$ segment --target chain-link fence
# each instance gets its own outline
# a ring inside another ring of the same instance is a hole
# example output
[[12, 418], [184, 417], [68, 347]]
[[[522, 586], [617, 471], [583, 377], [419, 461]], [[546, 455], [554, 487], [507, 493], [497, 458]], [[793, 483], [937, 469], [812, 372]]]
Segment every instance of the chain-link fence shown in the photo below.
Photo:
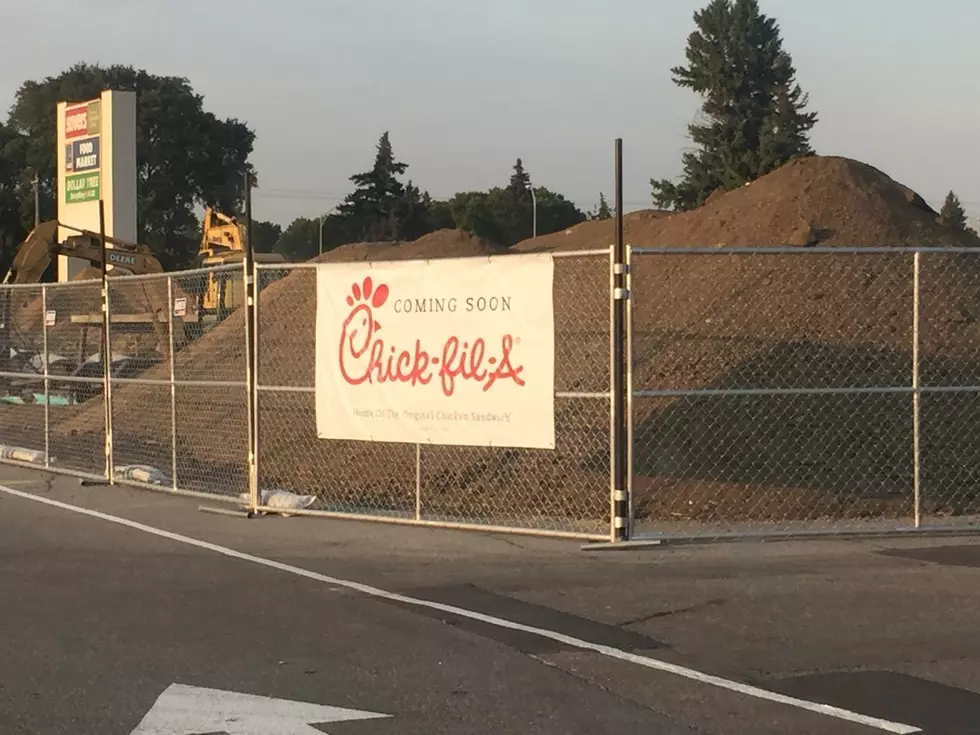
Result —
[[0, 457], [8, 461], [28, 463], [88, 477], [106, 477], [105, 406], [100, 371], [102, 348], [101, 283], [83, 282], [37, 286], [6, 286], [0, 289], [0, 320], [3, 338], [0, 342], [0, 409]]
[[45, 286], [0, 286], [0, 352], [8, 357], [0, 362], [0, 459], [103, 479], [132, 484], [240, 501], [248, 489], [248, 395], [243, 266], [239, 264], [172, 274], [110, 277], [107, 281], [109, 378], [107, 393], [102, 343], [104, 328], [101, 280], [87, 280]]
[[[247, 344], [243, 268], [239, 265], [160, 275], [110, 277], [107, 281], [109, 373], [108, 391], [104, 390], [103, 323], [100, 280], [0, 289], [12, 307], [11, 357], [0, 366], [5, 385], [0, 445], [7, 461], [24, 461], [127, 483], [241, 501], [248, 498], [251, 408], [256, 410], [256, 486], [264, 502], [280, 491], [316, 499], [304, 512], [448, 526], [473, 526], [590, 537], [606, 535], [609, 527], [610, 388], [609, 250], [556, 255], [554, 287], [555, 329], [556, 445], [555, 451], [326, 441], [317, 439], [314, 402], [316, 265], [264, 266], [258, 267], [255, 344]], [[250, 406], [249, 373], [250, 346], [257, 356], [255, 404]]]
[[968, 251], [817, 248], [639, 248], [632, 250], [632, 401], [634, 528], [640, 534], [713, 537], [796, 533], [883, 532], [942, 524], [971, 525], [980, 515], [980, 458], [973, 419], [980, 401], [980, 255]]
[[112, 453], [114, 477], [119, 481], [167, 488], [178, 492], [239, 500], [248, 493], [248, 388], [243, 266], [239, 264], [161, 275], [110, 278], [108, 293], [113, 364], [110, 375], [112, 418]]
[[474, 526], [581, 536], [607, 535], [609, 526], [609, 250], [563, 254], [556, 258], [554, 284], [555, 322], [556, 450], [482, 448], [318, 440], [314, 399], [316, 265], [258, 265], [257, 354], [257, 487], [263, 498], [282, 491], [316, 498], [304, 512], [448, 526]]

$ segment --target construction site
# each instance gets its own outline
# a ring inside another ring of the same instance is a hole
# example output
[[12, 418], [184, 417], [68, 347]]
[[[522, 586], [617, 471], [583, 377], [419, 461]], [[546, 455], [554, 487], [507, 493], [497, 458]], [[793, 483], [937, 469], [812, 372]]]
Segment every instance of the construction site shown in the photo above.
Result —
[[[972, 442], [980, 385], [980, 248], [976, 234], [945, 229], [919, 194], [867, 164], [844, 158], [816, 156], [797, 160], [739, 189], [717, 194], [692, 212], [635, 211], [624, 218], [625, 241], [632, 248], [629, 346], [632, 514], [637, 531], [681, 535], [903, 527], [931, 523], [972, 524], [980, 511], [980, 458]], [[413, 242], [359, 243], [328, 251], [313, 263], [555, 254], [555, 450], [543, 450], [323, 441], [315, 434], [314, 386], [316, 269], [257, 258], [256, 398], [250, 407], [241, 235], [223, 249], [202, 238], [201, 270], [164, 274], [149, 265], [109, 271], [112, 448], [115, 479], [238, 500], [248, 492], [250, 409], [254, 410], [259, 497], [282, 492], [304, 498], [300, 511], [604, 537], [610, 525], [610, 256], [615, 221], [603, 219], [503, 248], [458, 230], [441, 230]], [[4, 288], [9, 313], [0, 441], [9, 459], [98, 475], [106, 471], [106, 403], [99, 365], [101, 271], [96, 262], [70, 283]]]

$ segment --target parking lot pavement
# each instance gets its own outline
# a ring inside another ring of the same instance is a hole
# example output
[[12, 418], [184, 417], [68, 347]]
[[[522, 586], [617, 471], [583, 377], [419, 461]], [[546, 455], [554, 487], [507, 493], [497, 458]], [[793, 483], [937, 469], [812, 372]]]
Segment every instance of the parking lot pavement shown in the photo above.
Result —
[[591, 555], [566, 542], [297, 518], [239, 519], [196, 512], [200, 501], [117, 487], [82, 487], [77, 480], [0, 466], [0, 561], [0, 733], [287, 733], [438, 733], [543, 732], [772, 733], [975, 732], [980, 716], [980, 642], [974, 618], [980, 595], [980, 545], [965, 540], [744, 544]]

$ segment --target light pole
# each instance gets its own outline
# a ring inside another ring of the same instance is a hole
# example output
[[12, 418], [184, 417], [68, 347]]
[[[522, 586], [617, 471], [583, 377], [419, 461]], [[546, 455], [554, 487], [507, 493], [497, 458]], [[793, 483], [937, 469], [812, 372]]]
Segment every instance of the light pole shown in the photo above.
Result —
[[39, 178], [37, 173], [35, 171], [32, 181], [34, 204], [34, 223], [35, 229], [40, 223], [40, 206], [39, 183]]
[[533, 220], [533, 237], [537, 238], [537, 199], [532, 184], [528, 183], [526, 186], [527, 190], [531, 193], [532, 200]]

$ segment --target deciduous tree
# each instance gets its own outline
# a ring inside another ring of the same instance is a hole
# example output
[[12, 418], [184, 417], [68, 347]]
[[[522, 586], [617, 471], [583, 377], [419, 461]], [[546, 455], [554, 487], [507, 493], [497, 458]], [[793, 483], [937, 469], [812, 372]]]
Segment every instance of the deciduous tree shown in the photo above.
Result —
[[244, 177], [256, 135], [245, 123], [233, 118], [223, 119], [204, 109], [203, 99], [185, 78], [155, 75], [132, 66], [79, 64], [56, 76], [24, 82], [17, 92], [7, 123], [24, 147], [22, 166], [39, 172], [42, 182], [42, 207], [53, 216], [55, 210], [56, 154], [56, 103], [96, 98], [104, 89], [135, 91], [137, 98], [138, 221], [139, 239], [153, 248], [168, 269], [192, 263], [200, 237], [200, 224], [194, 209], [210, 205], [228, 213], [240, 211], [244, 193]]

